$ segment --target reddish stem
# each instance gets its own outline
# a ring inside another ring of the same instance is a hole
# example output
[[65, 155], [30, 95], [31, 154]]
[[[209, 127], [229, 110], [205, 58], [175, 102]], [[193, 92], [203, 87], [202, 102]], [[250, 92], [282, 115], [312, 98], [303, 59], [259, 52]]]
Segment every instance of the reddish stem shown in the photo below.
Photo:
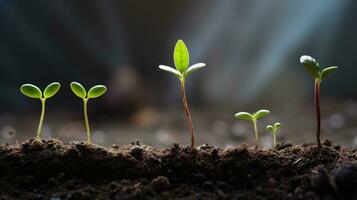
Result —
[[191, 132], [191, 148], [194, 148], [195, 144], [195, 137], [193, 124], [189, 110], [189, 108], [186, 97], [185, 90], [185, 85], [184, 80], [181, 80], [181, 96], [184, 108], [186, 118], [189, 128]]
[[315, 88], [314, 86], [315, 92], [315, 104], [316, 114], [317, 124], [317, 128], [316, 132], [317, 140], [318, 147], [321, 147], [320, 137], [321, 121], [320, 104], [320, 80], [316, 79], [315, 82]]

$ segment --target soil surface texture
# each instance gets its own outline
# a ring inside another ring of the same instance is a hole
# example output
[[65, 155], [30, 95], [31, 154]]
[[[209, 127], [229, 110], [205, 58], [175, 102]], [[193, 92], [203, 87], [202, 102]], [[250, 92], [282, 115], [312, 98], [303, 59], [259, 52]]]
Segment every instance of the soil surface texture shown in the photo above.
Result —
[[82, 143], [63, 143], [57, 140], [47, 140], [40, 143], [32, 139], [20, 145], [12, 146], [5, 144], [0, 144], [0, 199], [49, 199], [53, 200], [72, 199], [187, 199], [290, 199], [357, 199], [357, 149], [347, 148], [331, 144], [330, 140], [324, 142], [321, 149], [312, 144], [301, 145], [281, 144], [275, 149], [265, 150], [257, 149], [243, 145], [234, 148], [222, 149], [207, 145], [203, 145], [194, 149], [174, 143], [169, 149], [158, 149], [144, 145], [138, 142], [125, 146], [114, 145], [108, 148]]

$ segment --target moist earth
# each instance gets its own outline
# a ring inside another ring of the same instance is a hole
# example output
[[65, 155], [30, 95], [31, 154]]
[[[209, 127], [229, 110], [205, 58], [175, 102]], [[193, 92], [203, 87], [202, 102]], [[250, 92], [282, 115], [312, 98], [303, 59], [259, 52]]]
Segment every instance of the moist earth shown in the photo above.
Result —
[[343, 199], [357, 199], [357, 149], [334, 145], [329, 141], [325, 141], [320, 149], [314, 144], [293, 145], [289, 144], [280, 144], [274, 149], [264, 150], [242, 145], [233, 148], [221, 149], [213, 146], [203, 145], [193, 149], [187, 146], [182, 146], [176, 143], [165, 149], [159, 149], [136, 142], [125, 146], [114, 145], [108, 148], [95, 145], [75, 142], [71, 143], [65, 143], [54, 139], [37, 142], [32, 139], [19, 145], [11, 146], [4, 144], [0, 144], [0, 199], [49, 199], [53, 200], [72, 199], [197, 199]]

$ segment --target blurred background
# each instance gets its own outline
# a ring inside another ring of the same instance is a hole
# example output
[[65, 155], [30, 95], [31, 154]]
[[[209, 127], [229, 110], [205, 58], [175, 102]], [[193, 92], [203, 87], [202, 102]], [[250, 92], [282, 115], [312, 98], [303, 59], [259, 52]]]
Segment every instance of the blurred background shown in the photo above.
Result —
[[357, 95], [356, 91], [357, 35], [357, 2], [350, 0], [268, 0], [246, 1], [241, 0], [171, 1], [161, 0], [149, 1], [127, 0], [118, 1], [98, 0], [53, 1], [39, 0], [30, 1], [0, 0], [0, 122], [0, 140], [12, 144], [19, 143], [35, 135], [40, 113], [40, 101], [22, 96], [18, 88], [25, 83], [34, 83], [42, 89], [51, 82], [57, 81], [63, 84], [59, 94], [48, 100], [43, 132], [44, 138], [58, 138], [65, 141], [84, 140], [85, 136], [81, 101], [69, 90], [70, 81], [79, 81], [87, 88], [97, 84], [108, 85], [108, 94], [89, 102], [89, 114], [94, 143], [107, 146], [127, 144], [137, 140], [143, 143], [160, 147], [169, 146], [173, 141], [188, 145], [190, 140], [180, 98], [179, 81], [173, 76], [157, 69], [160, 64], [173, 66], [172, 54], [175, 43], [180, 38], [186, 42], [190, 52], [190, 63], [205, 62], [207, 67], [196, 72], [188, 78], [187, 93], [197, 134], [197, 144], [207, 143], [221, 147], [234, 146], [244, 143], [255, 144], [252, 126], [248, 121], [234, 121], [234, 113], [241, 111], [254, 112], [259, 109], [269, 109], [272, 113], [259, 122], [262, 146], [269, 148], [272, 142], [272, 134], [265, 131], [265, 125], [280, 121], [283, 127], [278, 133], [279, 140], [297, 143], [315, 141], [315, 125], [313, 97], [313, 80], [299, 62], [300, 55], [307, 54], [315, 57], [323, 67], [338, 65], [339, 71], [322, 83], [322, 138], [328, 138], [337, 143], [357, 147]]

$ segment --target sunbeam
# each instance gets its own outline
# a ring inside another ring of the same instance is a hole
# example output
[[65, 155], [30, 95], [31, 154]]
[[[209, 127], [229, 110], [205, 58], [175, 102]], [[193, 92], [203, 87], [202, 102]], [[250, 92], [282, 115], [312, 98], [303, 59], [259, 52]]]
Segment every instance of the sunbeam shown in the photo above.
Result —
[[110, 59], [110, 55], [108, 58], [108, 50], [101, 47], [99, 43], [91, 30], [83, 24], [83, 22], [79, 16], [74, 12], [72, 7], [70, 6], [68, 2], [58, 1], [52, 1], [48, 2], [48, 6], [56, 13], [60, 20], [63, 25], [67, 27], [76, 38], [81, 42], [82, 46], [101, 62], [105, 66], [111, 66]]
[[[324, 24], [321, 26], [320, 21], [331, 16], [333, 12], [334, 22], [338, 23], [337, 19], [344, 10], [346, 3], [347, 2], [334, 0], [332, 1], [324, 1], [324, 6], [320, 6], [322, 2], [316, 1], [304, 3], [295, 1], [288, 4], [284, 4], [281, 8], [279, 12], [283, 12], [288, 17], [277, 22], [279, 25], [268, 37], [262, 51], [262, 57], [258, 59], [254, 71], [255, 77], [248, 80], [247, 85], [242, 93], [243, 100], [248, 101], [255, 97], [264, 87], [266, 83], [274, 77], [274, 75], [279, 75], [278, 71], [284, 67], [290, 67], [288, 66], [283, 66], [284, 58], [292, 52], [296, 50], [300, 43], [317, 30], [322, 33], [326, 30], [330, 30], [332, 24]], [[322, 45], [322, 41], [315, 41], [317, 46]], [[289, 18], [295, 19], [293, 24]], [[288, 9], [289, 7], [296, 9]]]
[[[215, 98], [220, 98], [225, 97], [235, 101], [246, 102], [253, 100], [266, 87], [268, 82], [280, 75], [277, 72], [285, 66], [287, 56], [298, 49], [302, 42], [318, 34], [318, 32], [328, 32], [325, 37], [319, 36], [314, 45], [318, 48], [326, 43], [323, 38], [331, 37], [334, 31], [330, 29], [336, 26], [339, 22], [348, 2], [333, 0], [325, 1], [321, 0], [312, 2], [308, 1], [289, 1], [283, 2], [270, 0], [257, 3], [240, 1], [230, 1], [223, 3], [214, 2], [207, 6], [204, 12], [196, 13], [199, 5], [192, 7], [191, 16], [195, 16], [187, 26], [190, 37], [192, 52], [196, 59], [209, 59], [208, 66], [212, 63], [216, 64], [219, 57], [219, 68], [211, 69], [207, 82], [211, 91], [207, 91], [209, 96]], [[333, 17], [328, 23], [321, 23], [323, 20]], [[239, 89], [238, 92], [232, 95], [230, 91]], [[226, 77], [224, 80], [215, 78], [217, 76], [222, 77]], [[244, 87], [238, 87], [244, 83]], [[215, 88], [221, 88], [218, 92]], [[203, 24], [201, 19], [205, 19]]]
[[99, 16], [104, 24], [105, 24], [106, 32], [108, 35], [108, 40], [106, 40], [110, 43], [111, 49], [109, 53], [108, 52], [109, 58], [110, 56], [109, 61], [111, 62], [111, 66], [117, 66], [120, 64], [127, 64], [128, 62], [128, 57], [127, 53], [123, 47], [127, 47], [125, 38], [123, 36], [120, 22], [116, 19], [118, 19], [118, 17], [115, 12], [116, 10], [115, 6], [112, 1], [94, 1], [95, 4], [98, 9], [100, 14]]
[[[0, 7], [1, 13], [0, 15], [9, 23], [15, 26], [15, 28], [19, 30], [20, 33], [22, 33], [22, 40], [26, 43], [33, 48], [37, 49], [40, 54], [51, 64], [54, 60], [60, 63], [64, 63], [70, 65], [67, 58], [56, 48], [47, 41], [46, 35], [41, 34], [41, 33], [34, 29], [24, 16], [19, 13], [14, 2], [9, 0]], [[6, 43], [6, 41], [3, 42]]]

